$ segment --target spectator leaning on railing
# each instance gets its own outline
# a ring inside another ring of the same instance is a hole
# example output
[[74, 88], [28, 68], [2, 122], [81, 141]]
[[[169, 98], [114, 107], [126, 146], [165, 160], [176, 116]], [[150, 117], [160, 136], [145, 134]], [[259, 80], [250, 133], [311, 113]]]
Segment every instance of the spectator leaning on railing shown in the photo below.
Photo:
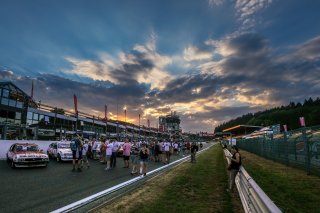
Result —
[[227, 190], [227, 191], [232, 192], [235, 184], [235, 178], [237, 174], [238, 173], [242, 162], [241, 161], [241, 156], [239, 152], [238, 147], [234, 145], [233, 147], [232, 145], [231, 151], [232, 157], [228, 156], [226, 157], [230, 159], [230, 163], [228, 167], [229, 173], [229, 187]]

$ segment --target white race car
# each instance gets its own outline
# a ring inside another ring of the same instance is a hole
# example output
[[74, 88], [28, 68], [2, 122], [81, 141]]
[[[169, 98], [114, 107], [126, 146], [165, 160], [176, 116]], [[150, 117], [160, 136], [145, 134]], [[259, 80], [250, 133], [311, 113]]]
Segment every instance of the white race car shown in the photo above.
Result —
[[16, 143], [12, 145], [11, 146], [7, 153], [7, 161], [12, 164], [11, 165], [12, 168], [19, 167], [42, 167], [40, 166], [46, 167], [49, 161], [48, 155], [42, 152], [39, 148], [37, 144], [21, 143]]
[[50, 144], [48, 149], [47, 152], [48, 156], [57, 160], [58, 161], [72, 161], [73, 158], [70, 144], [72, 143], [70, 142], [55, 142]]

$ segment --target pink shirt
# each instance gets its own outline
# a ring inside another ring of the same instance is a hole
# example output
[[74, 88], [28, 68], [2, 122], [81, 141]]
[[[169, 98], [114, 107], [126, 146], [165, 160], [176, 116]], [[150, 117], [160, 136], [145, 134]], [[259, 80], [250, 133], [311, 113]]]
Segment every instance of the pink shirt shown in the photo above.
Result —
[[130, 156], [131, 146], [131, 144], [129, 143], [124, 143], [123, 146], [123, 155], [126, 156]]

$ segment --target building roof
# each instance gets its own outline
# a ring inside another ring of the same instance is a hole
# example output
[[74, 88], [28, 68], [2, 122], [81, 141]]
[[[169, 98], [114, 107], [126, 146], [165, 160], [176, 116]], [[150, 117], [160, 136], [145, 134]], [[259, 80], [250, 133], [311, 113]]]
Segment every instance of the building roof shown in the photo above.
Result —
[[253, 132], [254, 131], [262, 128], [262, 126], [245, 125], [238, 125], [222, 130], [223, 133], [231, 133], [231, 134], [236, 136], [248, 134]]
[[28, 102], [30, 103], [34, 106], [37, 106], [37, 103], [26, 93], [17, 86], [11, 82], [9, 81], [0, 81], [0, 87], [8, 89], [12, 91], [14, 91], [18, 92], [24, 96], [24, 98], [25, 98], [30, 101]]

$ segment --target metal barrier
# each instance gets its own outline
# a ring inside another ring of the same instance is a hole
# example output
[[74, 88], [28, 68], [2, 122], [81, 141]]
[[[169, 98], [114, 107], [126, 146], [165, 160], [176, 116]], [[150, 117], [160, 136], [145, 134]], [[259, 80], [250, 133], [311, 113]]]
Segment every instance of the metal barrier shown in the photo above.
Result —
[[[146, 177], [140, 176], [135, 178], [134, 178], [122, 183], [95, 194], [75, 202], [51, 212], [52, 213], [70, 212], [75, 210], [81, 207], [91, 203], [102, 197], [109, 195], [112, 193], [116, 192], [128, 186], [130, 186], [144, 179]], [[185, 157], [166, 165], [151, 171], [147, 173], [147, 177], [148, 176], [152, 175], [169, 168], [173, 166], [188, 160], [190, 159], [190, 155], [189, 155]], [[207, 150], [218, 143], [216, 143], [198, 152], [199, 154]]]
[[304, 169], [307, 174], [312, 174], [320, 176], [320, 126], [313, 126], [311, 127], [305, 127], [275, 135], [271, 134], [267, 134], [259, 137], [243, 139], [237, 140], [237, 146], [241, 149], [254, 153], [265, 158], [273, 160], [288, 166], [292, 166], [298, 168]]
[[[273, 202], [263, 191], [242, 166], [241, 166], [235, 181], [244, 210], [247, 213], [280, 213], [281, 211]], [[224, 149], [225, 156], [232, 156], [230, 152], [226, 149]], [[226, 158], [228, 162], [229, 165], [230, 163], [230, 159]]]

